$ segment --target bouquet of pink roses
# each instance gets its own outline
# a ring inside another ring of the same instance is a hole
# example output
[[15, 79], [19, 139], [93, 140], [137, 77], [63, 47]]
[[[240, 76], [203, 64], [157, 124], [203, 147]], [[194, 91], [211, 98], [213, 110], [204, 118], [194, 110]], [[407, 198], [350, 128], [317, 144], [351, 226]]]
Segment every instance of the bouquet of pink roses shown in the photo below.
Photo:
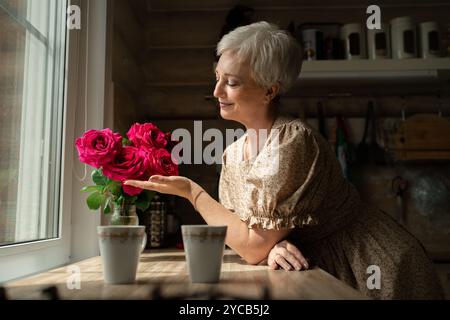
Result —
[[178, 167], [171, 154], [174, 144], [171, 140], [171, 134], [163, 132], [152, 123], [135, 123], [127, 133], [127, 138], [122, 138], [119, 133], [113, 133], [110, 129], [96, 130], [90, 130], [84, 133], [82, 137], [76, 139], [76, 147], [78, 151], [80, 161], [95, 168], [92, 174], [92, 179], [95, 185], [85, 187], [80, 191], [92, 193], [87, 199], [87, 204], [90, 209], [96, 210], [102, 207], [105, 213], [111, 212], [111, 205], [122, 206], [126, 204], [135, 204], [140, 210], [147, 210], [154, 193], [131, 186], [123, 185], [124, 180], [147, 180], [153, 175], [160, 175], [169, 176], [178, 175]]

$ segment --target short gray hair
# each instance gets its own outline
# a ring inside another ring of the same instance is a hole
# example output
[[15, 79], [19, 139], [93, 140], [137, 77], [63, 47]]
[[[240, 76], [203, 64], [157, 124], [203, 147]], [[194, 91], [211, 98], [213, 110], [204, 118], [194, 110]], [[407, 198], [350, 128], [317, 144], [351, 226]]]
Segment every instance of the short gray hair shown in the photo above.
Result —
[[240, 61], [245, 62], [249, 62], [252, 75], [254, 80], [260, 85], [267, 88], [278, 83], [280, 87], [280, 93], [284, 93], [289, 90], [296, 81], [300, 73], [302, 62], [301, 48], [297, 41], [285, 31], [279, 29], [277, 26], [264, 21], [262, 21], [237, 28], [224, 36], [217, 45], [217, 56], [222, 55], [225, 51], [230, 50], [236, 53]]

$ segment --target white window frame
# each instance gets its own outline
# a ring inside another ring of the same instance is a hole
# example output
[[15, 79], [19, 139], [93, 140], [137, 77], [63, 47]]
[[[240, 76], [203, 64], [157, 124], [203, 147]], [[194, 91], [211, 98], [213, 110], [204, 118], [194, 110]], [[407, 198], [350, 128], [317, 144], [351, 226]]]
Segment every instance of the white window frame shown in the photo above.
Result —
[[[68, 3], [80, 6], [82, 18], [81, 30], [67, 30], [66, 51], [66, 62], [63, 129], [62, 157], [61, 162], [61, 181], [60, 200], [57, 204], [60, 210], [58, 238], [0, 247], [0, 284], [12, 280], [47, 270], [92, 256], [98, 255], [98, 242], [96, 232], [96, 226], [100, 224], [100, 213], [90, 212], [85, 203], [85, 195], [80, 193], [81, 187], [90, 183], [89, 171], [85, 180], [79, 181], [76, 177], [83, 175], [84, 167], [79, 163], [74, 145], [75, 138], [83, 133], [86, 128], [102, 128], [104, 121], [104, 88], [105, 66], [106, 30], [106, 16], [107, 0], [73, 0]], [[65, 15], [66, 8], [60, 13]]]
[[[30, 1], [27, 5], [27, 29], [31, 30], [26, 33], [25, 57], [24, 66], [24, 81], [22, 110], [20, 140], [20, 151], [15, 236], [15, 242], [34, 241], [38, 239], [47, 239], [58, 233], [58, 226], [55, 221], [59, 198], [59, 182], [56, 177], [59, 173], [60, 168], [61, 140], [59, 134], [62, 129], [61, 125], [62, 109], [58, 104], [63, 103], [63, 86], [59, 85], [64, 78], [65, 47], [60, 47], [56, 40], [66, 36], [64, 25], [64, 1], [48, 0], [45, 7], [41, 2]], [[36, 75], [42, 76], [46, 79], [52, 79], [51, 85], [39, 83], [42, 78], [36, 79]], [[50, 9], [54, 11], [50, 20], [46, 14]], [[50, 200], [48, 194], [43, 190], [47, 190], [55, 196]], [[45, 58], [45, 63], [37, 63], [36, 59]], [[41, 52], [44, 47], [45, 51]]]

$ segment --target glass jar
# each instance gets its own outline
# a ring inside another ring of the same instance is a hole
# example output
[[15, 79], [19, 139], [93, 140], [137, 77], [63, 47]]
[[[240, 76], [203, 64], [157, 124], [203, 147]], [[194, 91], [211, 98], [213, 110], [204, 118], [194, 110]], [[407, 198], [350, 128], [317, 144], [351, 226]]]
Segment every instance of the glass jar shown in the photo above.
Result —
[[113, 213], [110, 218], [109, 224], [112, 225], [139, 225], [139, 220], [136, 211], [136, 206], [134, 205], [125, 205], [121, 206], [114, 204], [114, 209]]

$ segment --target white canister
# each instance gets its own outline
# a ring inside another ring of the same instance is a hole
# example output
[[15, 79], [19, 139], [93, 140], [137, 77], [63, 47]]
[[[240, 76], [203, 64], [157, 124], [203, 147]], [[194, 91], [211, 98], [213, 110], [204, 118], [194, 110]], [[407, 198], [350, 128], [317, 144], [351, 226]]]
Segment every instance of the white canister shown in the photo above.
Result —
[[419, 23], [420, 54], [421, 58], [436, 58], [440, 56], [440, 38], [439, 27], [437, 23], [433, 21]]
[[365, 31], [361, 24], [356, 23], [347, 24], [342, 26], [340, 34], [341, 39], [344, 43], [344, 50], [346, 59], [350, 60], [361, 59], [366, 58], [366, 46]]
[[390, 39], [389, 26], [383, 23], [380, 29], [367, 29], [367, 41], [368, 55], [369, 59], [385, 59], [390, 58], [390, 51], [391, 53], [390, 44]]
[[391, 38], [392, 58], [397, 59], [413, 58], [417, 57], [416, 31], [415, 27], [415, 23], [411, 17], [397, 17], [391, 21]]

